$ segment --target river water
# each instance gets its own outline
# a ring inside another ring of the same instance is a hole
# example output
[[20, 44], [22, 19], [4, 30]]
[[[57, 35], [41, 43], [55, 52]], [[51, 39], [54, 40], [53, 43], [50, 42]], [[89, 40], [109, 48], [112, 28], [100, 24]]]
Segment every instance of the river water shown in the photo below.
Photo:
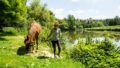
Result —
[[66, 32], [62, 32], [62, 40], [65, 44], [66, 45], [69, 47], [75, 45], [77, 45], [81, 40], [84, 41], [86, 40], [86, 37], [90, 36], [92, 39], [92, 41], [102, 41], [106, 38], [104, 37], [108, 37], [112, 42], [114, 44], [118, 46], [120, 46], [120, 32], [106, 31], [68, 31]]

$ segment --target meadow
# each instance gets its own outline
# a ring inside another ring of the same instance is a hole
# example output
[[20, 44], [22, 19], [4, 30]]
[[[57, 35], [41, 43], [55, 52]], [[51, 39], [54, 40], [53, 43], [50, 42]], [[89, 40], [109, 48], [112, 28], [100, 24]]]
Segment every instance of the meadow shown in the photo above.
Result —
[[[43, 33], [40, 34], [39, 39], [39, 51], [38, 49], [37, 53], [25, 53], [24, 44], [24, 37], [26, 36], [26, 32], [17, 32], [19, 31], [14, 28], [10, 27], [8, 28], [10, 29], [6, 28], [5, 27], [4, 32], [0, 32], [0, 68], [92, 68], [96, 67], [103, 68], [107, 68], [111, 67], [115, 68], [119, 68], [120, 64], [120, 49], [118, 46], [116, 49], [116, 45], [112, 44], [112, 42], [108, 39], [107, 38], [104, 40], [100, 42], [96, 41], [91, 41], [91, 37], [87, 37], [86, 40], [86, 42], [80, 41], [79, 42], [79, 43], [70, 48], [66, 47], [69, 44], [62, 44], [62, 52], [61, 54], [62, 58], [53, 58], [53, 52], [50, 41], [49, 43], [43, 40], [46, 36], [46, 29], [44, 29]], [[63, 43], [70, 43], [63, 40], [60, 40], [65, 42]]]
[[[44, 42], [40, 42], [40, 39], [39, 42], [39, 49], [37, 53], [31, 54], [33, 53], [26, 54], [25, 52], [24, 45], [25, 47], [23, 40], [24, 42], [24, 36], [26, 36], [18, 33], [17, 33], [15, 29], [13, 28], [10, 29], [10, 27], [9, 30], [4, 31], [6, 32], [0, 32], [0, 68], [84, 68], [84, 64], [83, 66], [80, 62], [74, 61], [71, 59], [66, 58], [66, 54], [65, 56], [64, 52], [62, 52], [62, 57], [64, 58], [60, 59], [55, 58], [51, 57], [53, 56], [51, 48], [50, 49], [50, 45]], [[49, 54], [52, 55], [52, 56], [49, 56]]]
[[[56, 13], [48, 8], [50, 4], [44, 3], [46, 4], [42, 4], [42, 0], [0, 0], [0, 68], [119, 68], [120, 66], [120, 45], [119, 47], [120, 39], [120, 17], [118, 16], [111, 18], [108, 17], [110, 16], [103, 15], [108, 18], [104, 19], [95, 19], [89, 16], [85, 17], [87, 18], [85, 19], [80, 18], [82, 17], [81, 15], [85, 16], [84, 14], [80, 14], [79, 19], [73, 12], [72, 14], [68, 12], [69, 13], [63, 12], [60, 16], [64, 14], [65, 14], [65, 18], [64, 16], [63, 19], [59, 18], [56, 17]], [[26, 53], [25, 50], [24, 39], [27, 34], [31, 24], [34, 20], [35, 21], [39, 23], [42, 27], [42, 31], [40, 35], [39, 36], [39, 50], [35, 53]], [[53, 58], [53, 52], [52, 48], [51, 43], [50, 41], [45, 41], [45, 40], [53, 26], [54, 22], [55, 23], [59, 23], [59, 26], [63, 32], [61, 32], [61, 40], [62, 47], [61, 58]], [[50, 7], [52, 8], [56, 7], [58, 9], [57, 5], [61, 4], [62, 5], [61, 3], [57, 4], [53, 1], [50, 1], [54, 7]], [[99, 39], [104, 38], [104, 39], [100, 41], [98, 40], [95, 41], [91, 40], [97, 38], [96, 39], [101, 38]], [[112, 43], [114, 39], [114, 42], [117, 42], [118, 46]], [[75, 6], [76, 7], [73, 9], [77, 8], [80, 10], [79, 6]], [[87, 10], [86, 6], [86, 11], [90, 9], [89, 5]], [[68, 0], [66, 6], [66, 8], [68, 4]], [[104, 4], [109, 4], [108, 2]], [[87, 11], [86, 13], [90, 14]], [[77, 15], [79, 15], [78, 11]], [[65, 10], [68, 9], [67, 7]], [[74, 7], [71, 5], [72, 3], [69, 4]], [[62, 12], [59, 10], [58, 10], [58, 11]], [[74, 0], [77, 1], [79, 0]], [[102, 32], [97, 32], [100, 31]], [[111, 32], [106, 32], [109, 31]]]

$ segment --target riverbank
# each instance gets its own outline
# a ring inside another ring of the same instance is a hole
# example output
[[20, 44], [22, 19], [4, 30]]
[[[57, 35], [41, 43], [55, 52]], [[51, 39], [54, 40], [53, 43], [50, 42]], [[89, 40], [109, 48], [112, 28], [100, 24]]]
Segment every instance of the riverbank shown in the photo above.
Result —
[[[61, 38], [62, 36], [61, 42], [63, 42], [62, 45], [62, 54], [61, 52], [62, 59], [53, 58], [53, 52], [51, 46], [52, 45], [48, 42], [44, 41], [44, 39], [46, 36], [47, 30], [44, 30], [40, 36], [39, 41], [39, 48], [38, 53], [32, 54], [25, 54], [24, 51], [24, 45], [23, 40], [24, 42], [24, 36], [26, 36], [21, 34], [18, 32], [17, 34], [17, 31], [12, 29], [13, 30], [8, 29], [10, 30], [5, 29], [8, 31], [0, 32], [0, 67], [3, 68], [9, 68], [7, 67], [16, 68], [65, 68], [85, 68], [87, 65], [88, 67], [86, 68], [91, 68], [90, 66], [95, 67], [93, 66], [99, 67], [99, 66], [103, 66], [107, 68], [111, 65], [114, 67], [115, 66], [119, 66], [119, 57], [120, 55], [116, 52], [119, 52], [119, 50], [113, 50], [111, 53], [112, 48], [113, 49], [115, 48], [110, 47], [111, 49], [110, 49], [106, 46], [111, 45], [112, 45], [112, 43], [104, 42], [106, 41], [101, 42], [100, 43], [98, 39], [96, 42], [90, 40], [94, 37], [95, 38], [100, 37], [109, 34], [108, 36], [108, 37], [112, 37], [111, 40], [115, 35], [116, 40], [120, 41], [119, 40], [119, 33], [111, 31], [112, 32], [108, 33], [108, 31], [102, 31], [98, 32], [96, 31], [84, 32], [80, 32], [80, 33], [76, 31], [72, 32], [62, 32]], [[83, 42], [82, 38], [88, 39], [87, 40], [86, 42]], [[110, 54], [107, 53], [106, 50], [106, 48], [110, 50], [109, 52]], [[66, 47], [71, 47], [69, 46], [73, 45], [73, 47], [69, 48]], [[106, 60], [104, 59], [109, 58]], [[78, 41], [75, 40], [79, 39], [78, 40]], [[101, 46], [101, 51], [100, 49]], [[107, 56], [105, 55], [108, 54]], [[110, 56], [108, 56], [109, 54]], [[100, 67], [102, 68], [104, 67]], [[99, 35], [100, 33], [100, 36]], [[114, 57], [116, 58], [113, 58]], [[99, 59], [96, 59], [97, 58]], [[109, 60], [111, 61], [108, 61]]]
[[120, 25], [116, 25], [118, 26], [109, 26], [97, 27], [89, 28], [85, 28], [85, 30], [90, 31], [120, 31]]

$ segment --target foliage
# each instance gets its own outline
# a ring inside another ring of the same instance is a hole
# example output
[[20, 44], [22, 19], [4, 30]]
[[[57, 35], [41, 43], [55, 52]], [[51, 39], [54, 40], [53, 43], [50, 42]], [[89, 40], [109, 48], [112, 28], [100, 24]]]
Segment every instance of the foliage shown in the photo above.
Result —
[[83, 24], [83, 27], [86, 28], [99, 27], [104, 26], [104, 24], [103, 20], [97, 20], [90, 18], [86, 20], [85, 20]]
[[47, 6], [46, 3], [43, 7], [40, 3], [42, 1], [38, 0], [32, 0], [32, 4], [31, 2], [30, 6], [26, 7], [28, 8], [28, 12], [27, 16], [28, 20], [32, 19], [33, 18], [37, 21], [42, 25], [45, 26], [50, 27], [50, 26], [55, 20], [54, 14], [49, 10], [45, 7]]
[[75, 29], [78, 30], [85, 28], [98, 27], [104, 26], [104, 20], [96, 20], [91, 18], [84, 20], [80, 19], [76, 19], [73, 15], [68, 15], [68, 17], [61, 20], [58, 20], [62, 26], [61, 26], [63, 30], [65, 29], [72, 30], [70, 29], [75, 30]]
[[86, 30], [93, 31], [120, 31], [120, 25], [115, 25], [117, 26], [109, 26], [97, 27], [90, 28], [86, 28]]
[[26, 10], [25, 0], [11, 0], [13, 1], [9, 0], [0, 0], [0, 9], [1, 7], [0, 12], [0, 27], [2, 30], [2, 27], [7, 26], [11, 26], [18, 27], [19, 25], [19, 27], [23, 26], [25, 19], [26, 21], [26, 16], [27, 8]]
[[94, 43], [93, 42], [91, 36], [87, 36], [89, 37], [86, 37], [86, 44], [85, 42], [86, 45]]
[[76, 30], [74, 29], [78, 30], [83, 29], [83, 25], [80, 19], [76, 19], [73, 15], [68, 15], [68, 17], [63, 19], [58, 19], [58, 20], [61, 25], [60, 26], [62, 30]]
[[68, 15], [67, 24], [68, 22], [68, 27], [70, 30], [74, 30], [75, 28], [75, 23], [76, 25], [75, 18], [73, 15]]
[[72, 49], [71, 50], [69, 54], [70, 54], [70, 58], [71, 58], [78, 61], [82, 62], [87, 68], [111, 68], [109, 67], [118, 68], [120, 67], [120, 57], [119, 59], [120, 55], [120, 51], [118, 50], [116, 50], [115, 45], [114, 45], [106, 38], [105, 40], [99, 43], [89, 44], [86, 46], [86, 44], [82, 43], [80, 43], [80, 44], [76, 46]]
[[120, 17], [119, 16], [115, 16], [117, 17], [110, 19], [106, 19], [105, 21], [105, 25], [110, 26], [116, 25], [120, 25]]

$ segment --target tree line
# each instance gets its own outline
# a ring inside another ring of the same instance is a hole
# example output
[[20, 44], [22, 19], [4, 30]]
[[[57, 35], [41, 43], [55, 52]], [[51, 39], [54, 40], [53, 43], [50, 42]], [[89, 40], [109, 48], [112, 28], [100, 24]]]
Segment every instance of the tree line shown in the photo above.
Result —
[[118, 16], [117, 16], [113, 18], [105, 19], [95, 19], [89, 18], [84, 20], [82, 19], [76, 19], [73, 15], [68, 15], [68, 17], [63, 19], [61, 19], [57, 20], [61, 23], [61, 28], [64, 29], [71, 29], [69, 30], [73, 29], [77, 29], [88, 28], [96, 27], [109, 26], [120, 25], [120, 17]]
[[17, 28], [16, 27], [18, 28], [27, 27], [30, 23], [31, 20], [34, 19], [38, 22], [43, 26], [45, 26], [49, 27], [50, 23], [51, 25], [53, 21], [54, 22], [56, 19], [53, 13], [54, 12], [52, 12], [46, 8], [46, 4], [42, 5], [40, 4], [41, 0], [30, 0], [32, 1], [29, 6], [26, 5], [27, 1], [30, 1], [28, 0], [0, 0], [0, 29], [2, 32], [2, 28], [5, 27], [13, 27]]
[[90, 18], [85, 20], [80, 19], [76, 19], [73, 15], [68, 15], [68, 17], [63, 19], [57, 19], [52, 11], [50, 11], [47, 7], [46, 8], [47, 4], [41, 5], [41, 0], [30, 0], [32, 1], [28, 7], [26, 4], [29, 0], [0, 0], [0, 31], [2, 31], [2, 28], [5, 27], [15, 27], [20, 28], [29, 26], [31, 20], [34, 19], [38, 22], [44, 27], [44, 26], [48, 28], [51, 28], [51, 25], [56, 21], [58, 21], [60, 24], [60, 28], [64, 30], [72, 30], [86, 28], [98, 27], [105, 26], [120, 25], [120, 17], [118, 16], [117, 16], [114, 18], [108, 19], [104, 19], [98, 20]]

